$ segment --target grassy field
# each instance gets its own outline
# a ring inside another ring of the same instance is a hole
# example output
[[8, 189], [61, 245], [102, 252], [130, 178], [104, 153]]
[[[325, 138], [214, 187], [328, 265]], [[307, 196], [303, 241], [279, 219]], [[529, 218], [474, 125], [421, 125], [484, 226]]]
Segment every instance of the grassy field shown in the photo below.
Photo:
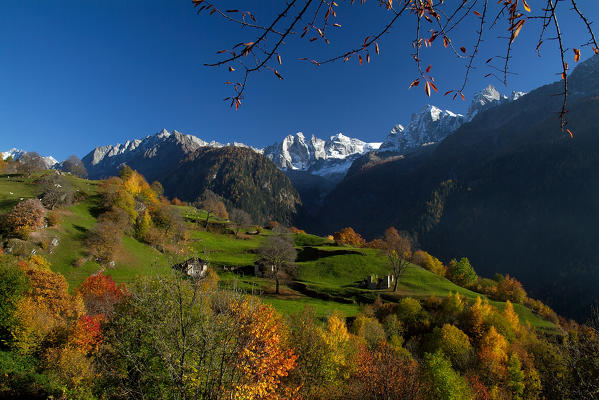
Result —
[[[426, 298], [431, 296], [444, 297], [452, 293], [459, 293], [471, 300], [484, 296], [456, 285], [450, 281], [417, 266], [410, 266], [400, 280], [397, 293], [390, 290], [366, 290], [359, 283], [370, 275], [383, 276], [387, 274], [387, 259], [379, 250], [338, 246], [329, 239], [302, 233], [294, 234], [294, 241], [298, 251], [297, 272], [294, 280], [285, 282], [281, 288], [281, 294], [275, 295], [273, 280], [255, 277], [253, 273], [253, 265], [258, 259], [257, 250], [272, 232], [265, 230], [258, 234], [242, 233], [237, 237], [224, 228], [227, 221], [210, 217], [210, 233], [204, 229], [205, 212], [188, 206], [174, 206], [183, 217], [190, 232], [189, 253], [180, 257], [198, 256], [209, 261], [219, 271], [221, 286], [261, 296], [266, 303], [271, 304], [284, 314], [299, 312], [307, 305], [312, 306], [320, 317], [325, 317], [337, 309], [347, 316], [355, 316], [363, 303], [371, 303], [379, 295], [387, 301], [395, 301], [404, 296]], [[54, 270], [63, 274], [73, 290], [87, 277], [103, 267], [90, 259], [78, 267], [76, 261], [87, 257], [84, 240], [88, 230], [93, 228], [97, 221], [94, 211], [99, 206], [98, 183], [69, 176], [69, 180], [74, 187], [87, 195], [86, 200], [59, 212], [62, 218], [59, 227], [45, 229], [43, 234], [46, 241], [57, 238], [60, 244], [46, 256], [52, 264]], [[136, 276], [158, 274], [169, 271], [171, 265], [178, 261], [131, 237], [123, 236], [121, 247], [115, 257], [116, 266], [105, 271], [118, 282], [131, 282]], [[33, 183], [39, 176], [25, 177], [0, 175], [0, 212], [7, 211], [22, 198], [39, 196], [39, 188]], [[543, 319], [524, 306], [516, 304], [515, 309], [523, 322], [544, 330], [556, 329], [553, 324]], [[505, 302], [490, 301], [493, 305], [501, 309], [505, 308]]]
[[9, 210], [17, 204], [20, 200], [22, 198], [26, 199], [35, 197], [41, 194], [38, 186], [33, 183], [33, 181], [36, 176], [30, 177], [25, 177], [21, 175], [7, 174], [0, 174], [0, 212], [4, 212]]

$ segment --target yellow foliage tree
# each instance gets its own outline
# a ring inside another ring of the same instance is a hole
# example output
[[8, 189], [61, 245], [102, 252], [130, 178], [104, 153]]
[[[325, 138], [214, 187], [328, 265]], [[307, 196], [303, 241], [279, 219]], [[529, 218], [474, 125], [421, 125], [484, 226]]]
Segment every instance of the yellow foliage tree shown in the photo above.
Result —
[[441, 276], [445, 276], [447, 272], [447, 268], [439, 259], [422, 250], [418, 250], [414, 252], [413, 259], [414, 264], [420, 265], [422, 267], [436, 274]]
[[25, 295], [18, 303], [16, 309], [17, 324], [13, 329], [12, 334], [16, 346], [22, 353], [29, 354], [38, 350], [44, 338], [51, 332], [56, 329], [65, 327], [69, 321], [79, 318], [84, 312], [84, 305], [80, 296], [71, 296], [68, 291], [68, 285], [64, 277], [60, 274], [52, 272], [49, 268], [49, 264], [42, 256], [33, 256], [27, 262], [23, 261], [18, 264], [29, 280], [29, 286]]
[[292, 349], [285, 349], [284, 342], [282, 320], [271, 306], [261, 304], [254, 306], [248, 301], [234, 302], [231, 308], [241, 328], [242, 335], [240, 339], [241, 346], [237, 361], [242, 378], [240, 383], [235, 386], [231, 394], [232, 398], [243, 400], [264, 399], [274, 400], [279, 399], [278, 390], [282, 378], [288, 375], [289, 371], [293, 369], [297, 358]]
[[506, 306], [502, 314], [504, 318], [508, 321], [515, 332], [518, 332], [520, 328], [519, 316], [518, 315], [515, 311], [512, 303], [508, 300], [506, 303]]
[[479, 354], [479, 358], [481, 369], [481, 371], [489, 384], [496, 383], [503, 381], [506, 375], [506, 364], [508, 360], [508, 353], [507, 355], [508, 343], [507, 341], [492, 325], [489, 330], [482, 339]]
[[344, 317], [338, 313], [334, 313], [328, 318], [326, 328], [320, 331], [323, 340], [327, 349], [329, 356], [322, 367], [326, 380], [334, 382], [346, 379], [350, 376], [352, 369], [354, 365], [353, 360], [355, 353], [352, 345], [351, 338], [346, 326]]

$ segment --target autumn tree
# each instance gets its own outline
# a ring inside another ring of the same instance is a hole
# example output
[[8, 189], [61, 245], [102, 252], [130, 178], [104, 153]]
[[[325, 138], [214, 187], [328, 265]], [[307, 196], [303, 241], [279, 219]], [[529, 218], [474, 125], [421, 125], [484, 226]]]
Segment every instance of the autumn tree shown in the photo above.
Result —
[[474, 350], [467, 335], [465, 333], [455, 326], [450, 324], [445, 324], [442, 328], [437, 331], [438, 339], [438, 347], [450, 360], [454, 367], [462, 371], [466, 371], [474, 355]]
[[228, 219], [228, 214], [225, 205], [221, 197], [212, 191], [207, 188], [197, 202], [198, 206], [203, 209], [206, 213], [205, 227], [208, 227], [209, 220], [212, 215], [219, 217], [217, 218]]
[[375, 348], [382, 343], [386, 343], [386, 333], [384, 328], [380, 322], [375, 318], [367, 316], [363, 314], [359, 314], [354, 321], [352, 325], [352, 330], [355, 335], [363, 339], [366, 345], [370, 348]]
[[370, 349], [365, 346], [361, 346], [358, 352], [357, 368], [354, 379], [359, 383], [349, 389], [350, 393], [355, 393], [355, 398], [370, 399], [375, 400], [382, 399], [395, 400], [424, 398], [425, 386], [421, 380], [421, 373], [417, 362], [412, 359], [400, 357], [396, 351], [385, 343], [381, 343], [374, 348]]
[[394, 285], [393, 292], [397, 291], [398, 283], [401, 276], [407, 269], [413, 260], [412, 241], [406, 234], [400, 234], [394, 227], [390, 227], [385, 232], [385, 249], [388, 259], [390, 272], [394, 279]]
[[345, 245], [348, 245], [356, 247], [360, 247], [364, 246], [366, 242], [358, 233], [354, 231], [354, 229], [350, 227], [346, 227], [339, 231], [334, 233], [333, 236], [335, 242]]
[[293, 351], [287, 347], [284, 323], [271, 307], [259, 303], [256, 299], [243, 298], [240, 294], [213, 289], [205, 290], [195, 281], [188, 280], [179, 274], [168, 274], [151, 279], [145, 278], [136, 280], [130, 288], [131, 295], [116, 307], [113, 317], [106, 326], [98, 360], [102, 372], [101, 391], [108, 398], [141, 398], [152, 394], [165, 398], [187, 398], [218, 399], [225, 398], [254, 399], [279, 399], [283, 392], [281, 381], [294, 367], [296, 357]]
[[243, 210], [235, 208], [233, 208], [230, 213], [229, 217], [234, 227], [236, 237], [241, 229], [251, 224], [252, 222], [251, 216]]
[[292, 239], [285, 235], [275, 235], [267, 238], [263, 245], [258, 250], [260, 257], [260, 262], [266, 271], [267, 275], [274, 279], [276, 287], [275, 293], [279, 294], [280, 279], [283, 273], [290, 274], [294, 272], [295, 265], [294, 262], [297, 257], [297, 253]]
[[19, 300], [27, 290], [28, 281], [23, 271], [16, 264], [16, 259], [0, 256], [0, 348], [5, 348], [13, 339], [11, 331], [16, 324], [18, 316], [15, 313]]
[[323, 389], [323, 381], [329, 392], [337, 392], [340, 382], [329, 380], [328, 369], [325, 368], [326, 362], [331, 356], [330, 349], [325, 342], [324, 337], [323, 329], [313, 307], [306, 306], [302, 311], [292, 314], [289, 319], [289, 323], [290, 335], [293, 339], [293, 344], [297, 355], [296, 366], [290, 375], [290, 381], [295, 385], [300, 387], [300, 394], [307, 398], [319, 399], [326, 396]]
[[158, 181], [154, 181], [150, 186], [153, 191], [155, 192], [158, 197], [163, 196], [164, 192], [164, 189], [162, 184]]
[[29, 199], [19, 202], [3, 219], [4, 229], [8, 230], [7, 234], [16, 236], [26, 240], [32, 231], [34, 231], [43, 227], [45, 222], [44, 218], [46, 211], [39, 199]]
[[94, 316], [98, 315], [105, 316], [110, 316], [116, 304], [120, 302], [127, 295], [127, 291], [124, 285], [117, 285], [109, 275], [100, 272], [86, 278], [76, 290], [83, 300], [87, 314]]
[[492, 325], [482, 339], [482, 340], [479, 352], [479, 358], [480, 366], [486, 380], [489, 385], [497, 384], [505, 379], [506, 375], [506, 366], [508, 359], [508, 343], [504, 336], [499, 333]]
[[425, 251], [421, 250], [414, 251], [413, 259], [413, 263], [422, 267], [436, 274], [441, 276], [445, 276], [447, 272], [447, 267], [438, 259]]
[[84, 314], [84, 305], [80, 298], [69, 293], [66, 279], [61, 275], [50, 270], [50, 264], [40, 256], [32, 256], [26, 261], [22, 261], [18, 264], [27, 277], [28, 289], [20, 299], [16, 307], [18, 320], [13, 330], [12, 334], [15, 339], [15, 347], [24, 354], [32, 354], [44, 350], [46, 337], [52, 332], [66, 328], [68, 322], [79, 317]]
[[499, 300], [505, 301], [509, 300], [516, 303], [524, 304], [527, 297], [527, 294], [522, 285], [518, 280], [507, 275], [502, 279], [498, 282], [496, 295]]

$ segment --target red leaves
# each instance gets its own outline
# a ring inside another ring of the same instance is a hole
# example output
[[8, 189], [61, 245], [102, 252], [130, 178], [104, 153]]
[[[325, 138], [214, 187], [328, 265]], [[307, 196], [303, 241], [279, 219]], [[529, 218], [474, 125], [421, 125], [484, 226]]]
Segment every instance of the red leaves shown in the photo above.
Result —
[[77, 289], [77, 293], [80, 294], [86, 307], [87, 314], [92, 315], [110, 315], [115, 305], [128, 295], [128, 291], [124, 285], [117, 285], [110, 276], [100, 273], [98, 274], [89, 276]]
[[573, 49], [574, 55], [574, 59], [576, 63], [579, 62], [581, 56], [581, 52], [580, 49], [575, 48]]
[[573, 134], [570, 129], [567, 129], [567, 132], [570, 136], [572, 140], [574, 138]]
[[276, 76], [281, 80], [283, 80], [283, 78], [280, 74], [275, 68], [273, 71]]
[[460, 50], [462, 53], [466, 53], [467, 51], [465, 47], [463, 45], [461, 48], [460, 46]]

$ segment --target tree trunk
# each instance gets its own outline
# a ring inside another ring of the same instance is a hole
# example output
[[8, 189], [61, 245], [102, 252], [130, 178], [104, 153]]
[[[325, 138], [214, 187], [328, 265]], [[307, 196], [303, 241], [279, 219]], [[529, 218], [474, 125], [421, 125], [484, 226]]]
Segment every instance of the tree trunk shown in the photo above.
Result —
[[394, 287], [393, 291], [395, 292], [397, 291], [398, 283], [398, 277], [395, 277]]
[[279, 294], [279, 280], [278, 276], [275, 276], [276, 288], [276, 294]]
[[208, 226], [209, 218], [211, 213], [209, 212], [207, 212], [207, 215], [205, 223], [205, 227], [207, 230]]

